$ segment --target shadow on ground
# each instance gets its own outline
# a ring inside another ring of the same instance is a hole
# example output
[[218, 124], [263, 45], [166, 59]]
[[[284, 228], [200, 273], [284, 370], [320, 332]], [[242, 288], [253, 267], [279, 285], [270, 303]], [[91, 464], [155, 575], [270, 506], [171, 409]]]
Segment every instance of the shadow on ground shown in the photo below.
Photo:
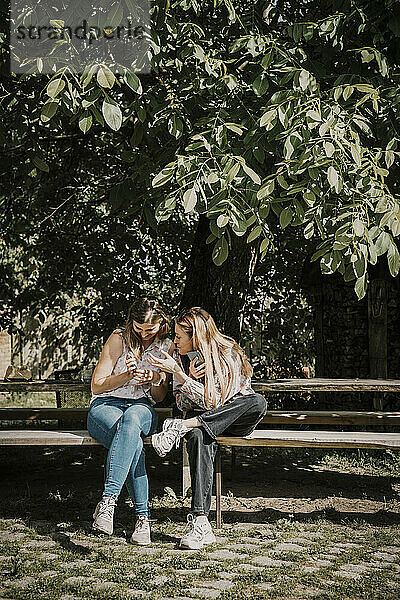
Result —
[[[280, 464], [273, 455], [268, 461], [268, 455], [253, 457], [241, 456], [235, 470], [235, 479], [230, 479], [229, 456], [224, 457], [223, 499], [224, 522], [272, 523], [282, 519], [315, 522], [322, 518], [334, 522], [349, 523], [362, 521], [374, 525], [395, 525], [400, 523], [400, 479], [394, 476], [374, 475], [361, 472], [342, 472], [331, 467], [315, 466], [315, 454], [295, 460], [293, 455], [283, 455]], [[33, 523], [42, 521], [72, 523], [78, 528], [90, 528], [93, 509], [101, 495], [103, 480], [105, 452], [102, 448], [24, 448], [0, 448], [0, 518], [21, 518]], [[184, 522], [191, 502], [180, 498], [181, 474], [180, 457], [177, 453], [167, 460], [158, 458], [151, 449], [147, 449], [150, 485], [153, 502], [152, 517], [160, 521]], [[117, 525], [121, 530], [132, 528], [133, 512], [124, 490], [119, 502]], [[165, 494], [165, 487], [171, 488], [177, 496]]]

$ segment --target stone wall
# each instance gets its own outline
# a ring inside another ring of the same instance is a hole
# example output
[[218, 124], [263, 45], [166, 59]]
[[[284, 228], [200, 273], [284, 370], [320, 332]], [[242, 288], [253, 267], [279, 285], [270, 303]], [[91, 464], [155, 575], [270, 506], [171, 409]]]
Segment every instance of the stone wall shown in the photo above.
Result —
[[[376, 297], [372, 296], [374, 288], [371, 282], [367, 295], [359, 301], [354, 293], [354, 282], [345, 282], [340, 274], [325, 276], [314, 270], [305, 278], [304, 285], [309, 301], [314, 309], [316, 360], [315, 376], [319, 377], [338, 378], [379, 378], [400, 379], [400, 293], [398, 281], [392, 278], [384, 267], [370, 274], [370, 280], [378, 284], [383, 291], [381, 301], [377, 311], [381, 326], [371, 325], [372, 314], [371, 306], [376, 309]], [[399, 407], [399, 395], [366, 393], [358, 394], [341, 394], [335, 392], [322, 394], [317, 404], [320, 409], [353, 410], [393, 410]]]

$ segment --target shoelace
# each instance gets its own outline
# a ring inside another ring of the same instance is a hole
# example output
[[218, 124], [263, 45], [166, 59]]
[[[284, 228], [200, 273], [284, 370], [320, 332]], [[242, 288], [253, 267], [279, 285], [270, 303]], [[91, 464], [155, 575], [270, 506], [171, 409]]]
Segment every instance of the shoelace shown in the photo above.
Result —
[[168, 446], [171, 446], [171, 448], [175, 445], [176, 448], [178, 448], [180, 444], [180, 441], [181, 437], [180, 432], [176, 429], [167, 429], [166, 431], [162, 432], [165, 440], [167, 442]]
[[189, 514], [187, 518], [189, 531], [183, 536], [190, 535], [194, 537], [199, 540], [201, 540], [203, 536], [203, 532], [201, 526], [197, 525], [195, 522], [195, 517], [191, 514]]
[[136, 522], [135, 528], [135, 532], [138, 532], [145, 527], [148, 522], [149, 524], [149, 520], [145, 517], [141, 517], [139, 516]]
[[106, 502], [102, 502], [99, 508], [98, 516], [105, 517], [110, 520], [113, 516], [114, 509], [115, 507], [115, 503]]

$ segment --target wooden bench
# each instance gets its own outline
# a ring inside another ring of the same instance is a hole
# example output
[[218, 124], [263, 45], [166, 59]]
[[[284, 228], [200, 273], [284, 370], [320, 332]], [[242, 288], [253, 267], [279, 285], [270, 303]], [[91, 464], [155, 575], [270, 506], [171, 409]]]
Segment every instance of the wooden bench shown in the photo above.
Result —
[[[229, 447], [233, 450], [238, 447], [292, 447], [325, 448], [389, 449], [400, 449], [400, 432], [384, 433], [377, 431], [331, 431], [310, 429], [294, 430], [286, 427], [325, 425], [342, 428], [350, 426], [383, 426], [398, 427], [400, 423], [400, 412], [365, 411], [269, 411], [259, 425], [279, 426], [279, 429], [257, 429], [251, 435], [244, 438], [223, 436], [216, 438], [220, 447]], [[345, 392], [400, 392], [400, 380], [350, 380], [314, 378], [314, 379], [299, 379], [264, 381], [255, 382], [254, 389], [265, 394], [276, 392]], [[217, 528], [222, 527], [222, 465], [220, 449], [216, 457], [215, 477], [216, 499], [216, 516]]]
[[[302, 426], [328, 425], [341, 428], [351, 426], [398, 426], [400, 422], [400, 412], [342, 411], [269, 411], [259, 425], [279, 426], [279, 429], [258, 429], [250, 436], [243, 438], [222, 436], [217, 439], [220, 447], [261, 447], [354, 448], [377, 449], [387, 448], [400, 449], [400, 433], [385, 433], [374, 431], [344, 431], [294, 430], [287, 427]], [[267, 394], [275, 392], [345, 391], [358, 392], [400, 392], [400, 381], [372, 380], [286, 379], [254, 382], [254, 389]], [[64, 429], [58, 430], [0, 430], [0, 445], [66, 445], [100, 445], [85, 431]], [[86, 419], [88, 408], [2, 408], [0, 412], [0, 420], [60, 420]], [[0, 382], [0, 391], [87, 391], [90, 385], [77, 382], [63, 382]], [[218, 528], [222, 526], [222, 470], [221, 451], [216, 456], [216, 516]], [[190, 477], [187, 453], [184, 447], [183, 458], [183, 494], [190, 485]], [[171, 415], [171, 409], [156, 407], [160, 422]], [[148, 437], [144, 443], [150, 443]]]
[[[86, 445], [100, 445], [100, 443], [89, 435], [88, 430], [70, 430], [65, 428], [58, 430], [18, 429], [0, 429], [0, 445], [14, 446], [35, 445], [47, 446], [54, 445], [65, 446]], [[56, 420], [59, 422], [78, 420], [86, 421], [88, 408], [0, 408], [0, 421], [49, 421]], [[155, 407], [160, 424], [172, 415], [172, 408], [165, 408]], [[143, 438], [146, 444], [150, 443], [150, 438]]]

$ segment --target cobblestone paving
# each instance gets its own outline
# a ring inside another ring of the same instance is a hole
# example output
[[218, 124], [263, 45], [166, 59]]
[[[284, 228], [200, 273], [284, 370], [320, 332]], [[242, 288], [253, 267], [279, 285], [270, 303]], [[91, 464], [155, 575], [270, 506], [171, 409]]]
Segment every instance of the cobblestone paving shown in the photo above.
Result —
[[151, 547], [136, 547], [126, 543], [130, 532], [118, 532], [110, 538], [93, 533], [89, 524], [38, 522], [27, 524], [22, 521], [0, 520], [0, 600], [127, 600], [138, 598], [153, 600], [190, 600], [194, 599], [249, 600], [277, 599], [284, 600], [398, 600], [400, 596], [400, 540], [397, 526], [378, 527], [362, 524], [347, 526], [324, 521], [317, 523], [302, 523], [281, 519], [272, 524], [247, 524], [225, 525], [215, 544], [199, 551], [184, 551], [177, 548], [176, 541], [186, 528], [183, 523], [158, 523], [153, 526], [153, 535], [156, 540]]

